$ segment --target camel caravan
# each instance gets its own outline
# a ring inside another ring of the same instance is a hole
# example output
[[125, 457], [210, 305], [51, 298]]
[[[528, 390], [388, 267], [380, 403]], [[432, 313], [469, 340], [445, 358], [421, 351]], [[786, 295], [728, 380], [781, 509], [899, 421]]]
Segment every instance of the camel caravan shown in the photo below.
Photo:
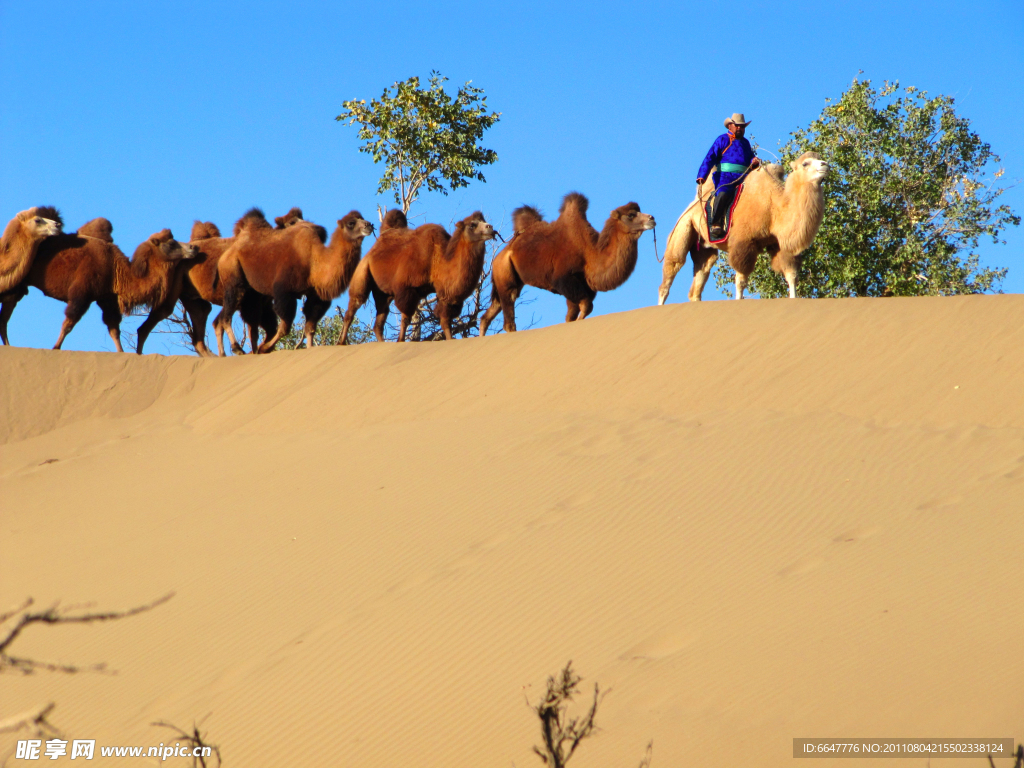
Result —
[[[232, 328], [233, 316], [240, 313], [254, 355], [271, 352], [292, 327], [301, 298], [305, 322], [299, 345], [313, 346], [317, 325], [335, 300], [348, 290], [349, 300], [338, 344], [346, 344], [355, 313], [373, 296], [376, 313], [373, 331], [381, 342], [392, 301], [401, 314], [398, 341], [403, 341], [420, 304], [433, 293], [444, 338], [452, 339], [452, 323], [482, 279], [487, 244], [500, 235], [478, 210], [456, 224], [452, 233], [432, 222], [411, 229], [402, 210], [387, 211], [373, 244], [363, 256], [363, 242], [376, 228], [355, 209], [339, 219], [333, 233], [305, 219], [297, 207], [270, 223], [258, 207], [245, 212], [226, 239], [214, 223], [196, 220], [188, 242], [178, 242], [166, 227], [143, 241], [129, 260], [113, 241], [111, 222], [100, 217], [67, 234], [58, 210], [44, 205], [21, 212], [8, 223], [0, 240], [0, 340], [8, 346], [8, 323], [18, 302], [34, 287], [67, 305], [55, 350], [95, 302], [117, 350], [122, 351], [120, 325], [123, 315], [143, 307], [149, 313], [138, 329], [137, 354], [156, 325], [171, 316], [179, 301], [192, 332], [191, 343], [197, 355], [214, 356], [206, 344], [206, 325], [214, 304], [222, 308], [212, 323], [219, 356], [225, 356], [225, 334], [235, 355], [244, 351]], [[673, 281], [689, 254], [695, 274], [687, 298], [697, 302], [721, 250], [735, 271], [735, 298], [741, 300], [759, 253], [768, 253], [772, 269], [784, 276], [794, 299], [801, 257], [821, 227], [828, 164], [809, 151], [793, 162], [788, 177], [780, 165], [760, 164], [743, 135], [747, 122], [739, 112], [724, 121], [728, 132], [717, 138], [698, 172], [696, 197], [678, 218], [666, 245], [658, 305], [665, 304]], [[557, 219], [547, 222], [535, 207], [521, 206], [512, 213], [513, 234], [491, 262], [491, 302], [480, 318], [479, 335], [484, 336], [499, 313], [506, 332], [516, 332], [515, 303], [527, 284], [565, 297], [568, 323], [590, 315], [597, 292], [617, 289], [632, 275], [638, 260], [638, 241], [644, 232], [655, 228], [655, 219], [632, 201], [611, 211], [599, 233], [587, 220], [589, 201], [574, 191], [563, 198]]]

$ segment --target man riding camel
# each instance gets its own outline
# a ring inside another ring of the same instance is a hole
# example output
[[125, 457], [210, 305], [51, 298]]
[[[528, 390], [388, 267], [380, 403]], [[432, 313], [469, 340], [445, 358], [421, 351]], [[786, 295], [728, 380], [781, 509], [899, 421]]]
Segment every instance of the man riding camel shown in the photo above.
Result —
[[715, 187], [715, 197], [710, 224], [709, 239], [713, 242], [723, 239], [726, 234], [721, 224], [734, 198], [742, 176], [750, 170], [759, 166], [761, 162], [754, 154], [749, 142], [744, 138], [745, 128], [751, 121], [746, 121], [743, 113], [734, 113], [730, 118], [726, 118], [724, 122], [728, 132], [719, 136], [713, 144], [700, 167], [697, 180], [698, 188], [703, 184], [711, 168], [717, 166], [713, 179]]

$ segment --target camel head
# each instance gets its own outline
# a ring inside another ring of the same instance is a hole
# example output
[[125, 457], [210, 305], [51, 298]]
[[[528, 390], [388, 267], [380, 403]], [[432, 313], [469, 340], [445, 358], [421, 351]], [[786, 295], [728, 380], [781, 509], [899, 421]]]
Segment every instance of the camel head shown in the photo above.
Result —
[[496, 232], [492, 225], [486, 222], [483, 215], [480, 211], [476, 211], [457, 224], [455, 233], [453, 233], [453, 239], [460, 237], [464, 237], [470, 242], [478, 242], [490, 240], [495, 238]]
[[199, 250], [196, 246], [189, 244], [184, 244], [174, 239], [170, 229], [165, 229], [153, 235], [147, 241], [157, 256], [165, 261], [173, 263], [183, 260], [193, 259], [198, 256]]
[[358, 211], [354, 210], [338, 220], [338, 232], [351, 241], [361, 243], [362, 239], [374, 232], [374, 227], [371, 222], [363, 218]]
[[19, 223], [22, 230], [32, 241], [40, 241], [48, 237], [60, 234], [62, 230], [62, 220], [58, 211], [54, 208], [48, 206], [32, 207], [17, 214], [16, 219]]
[[821, 160], [817, 153], [808, 151], [804, 153], [791, 164], [792, 171], [799, 179], [807, 183], [813, 183], [818, 182], [824, 178], [827, 174], [829, 169], [829, 164], [825, 161]]
[[609, 222], [614, 222], [620, 231], [634, 237], [639, 237], [643, 232], [654, 228], [656, 224], [654, 217], [641, 211], [637, 203], [631, 202], [613, 210], [609, 218]]

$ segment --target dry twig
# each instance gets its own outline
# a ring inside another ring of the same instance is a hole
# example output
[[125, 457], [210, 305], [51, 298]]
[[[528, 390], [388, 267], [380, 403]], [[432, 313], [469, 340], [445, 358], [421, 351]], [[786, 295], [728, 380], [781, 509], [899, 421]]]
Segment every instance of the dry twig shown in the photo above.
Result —
[[563, 768], [575, 752], [582, 740], [591, 736], [596, 729], [594, 720], [600, 702], [607, 691], [603, 695], [595, 682], [593, 700], [589, 709], [583, 717], [567, 718], [568, 704], [579, 691], [579, 683], [583, 680], [571, 669], [571, 659], [563, 669], [558, 677], [548, 677], [547, 690], [542, 700], [533, 707], [541, 721], [542, 747], [534, 746], [534, 751], [544, 763], [552, 768]]
[[84, 613], [75, 616], [74, 612], [89, 608], [90, 604], [61, 607], [59, 601], [42, 611], [32, 613], [28, 609], [35, 603], [30, 597], [18, 608], [0, 615], [0, 626], [17, 616], [17, 620], [0, 640], [0, 672], [9, 667], [19, 670], [24, 674], [30, 674], [39, 669], [69, 673], [75, 673], [83, 671], [106, 671], [106, 663], [83, 667], [42, 661], [10, 655], [7, 650], [24, 629], [34, 623], [56, 624], [71, 623], [87, 623], [117, 620], [148, 611], [168, 601], [174, 596], [174, 591], [164, 596], [147, 604], [123, 611]]
[[[204, 737], [198, 727], [209, 717], [209, 713], [197, 723], [194, 722], [191, 734], [174, 725], [163, 721], [158, 721], [150, 724], [154, 726], [168, 728], [175, 731], [180, 739], [188, 744], [193, 751], [192, 760], [192, 768], [208, 768], [206, 757], [203, 752], [209, 748], [211, 756], [215, 756], [217, 761], [216, 766], [220, 768], [221, 762], [221, 754], [218, 745], [209, 744], [204, 741]], [[201, 753], [197, 756], [194, 751], [198, 747]]]

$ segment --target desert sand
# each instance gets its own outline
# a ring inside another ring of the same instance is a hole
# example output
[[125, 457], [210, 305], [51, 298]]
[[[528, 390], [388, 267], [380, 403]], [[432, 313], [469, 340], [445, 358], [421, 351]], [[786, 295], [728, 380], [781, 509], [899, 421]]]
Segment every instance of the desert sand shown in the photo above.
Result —
[[[53, 700], [51, 719], [67, 736], [109, 744], [153, 745], [170, 739], [153, 721], [189, 726], [196, 719], [230, 766], [537, 766], [538, 721], [527, 705], [569, 658], [585, 683], [611, 689], [597, 715], [600, 732], [579, 747], [573, 768], [630, 768], [653, 738], [653, 767], [857, 765], [847, 760], [792, 760], [793, 737], [1024, 737], [1024, 295], [958, 298], [716, 302], [655, 307], [510, 335], [434, 344], [379, 344], [219, 359], [0, 349], [0, 605], [96, 602], [98, 609], [128, 609], [174, 590], [175, 598], [148, 613], [111, 623], [28, 628], [9, 651], [41, 660], [109, 664], [116, 674], [4, 673], [0, 679], [0, 719]], [[927, 765], [923, 759], [871, 760], [871, 767]], [[148, 762], [97, 756], [91, 766]], [[965, 768], [989, 764], [985, 758], [948, 763]]]

